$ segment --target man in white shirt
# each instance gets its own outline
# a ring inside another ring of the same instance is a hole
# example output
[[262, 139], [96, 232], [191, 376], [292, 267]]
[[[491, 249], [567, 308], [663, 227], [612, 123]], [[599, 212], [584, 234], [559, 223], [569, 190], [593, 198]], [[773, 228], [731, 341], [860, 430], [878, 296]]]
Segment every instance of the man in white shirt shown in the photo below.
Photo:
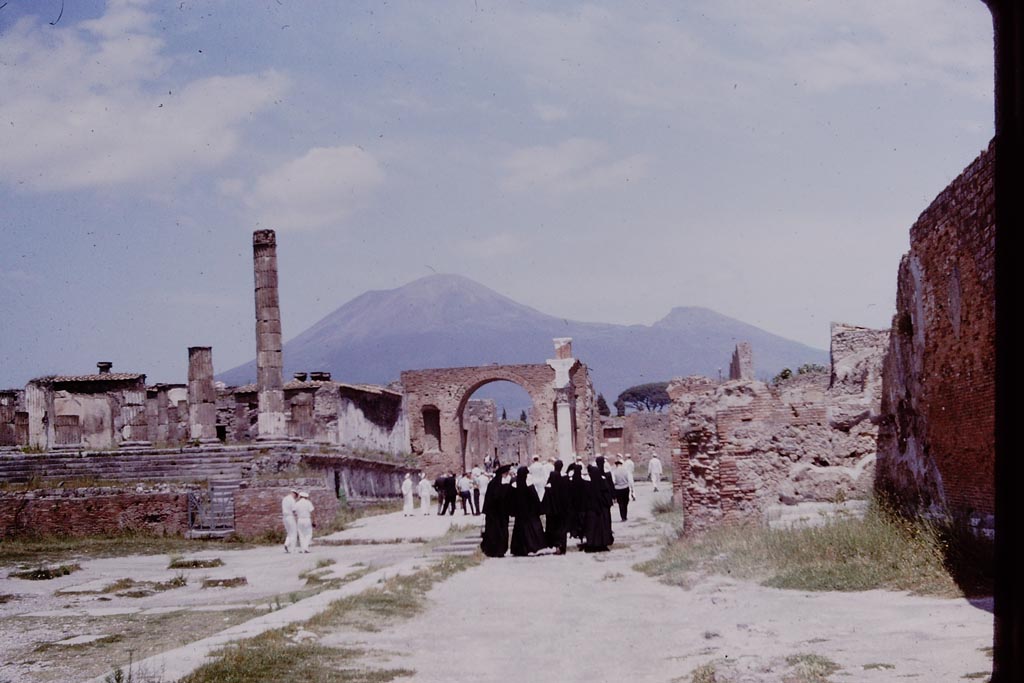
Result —
[[615, 499], [618, 504], [620, 516], [620, 520], [624, 522], [627, 520], [627, 514], [629, 499], [631, 478], [622, 460], [618, 459], [614, 468], [611, 473]]
[[403, 497], [403, 516], [412, 516], [414, 512], [415, 506], [413, 491], [413, 485], [410, 473], [406, 473], [401, 486], [401, 490]]
[[534, 455], [532, 464], [529, 467], [530, 483], [537, 489], [538, 499], [543, 500], [545, 488], [547, 481], [548, 472], [545, 464], [541, 462], [539, 456]]
[[299, 493], [299, 498], [294, 507], [297, 523], [298, 540], [300, 548], [299, 553], [310, 553], [309, 549], [312, 537], [313, 529], [313, 525], [312, 514], [315, 509], [309, 498], [308, 492], [303, 491]]
[[658, 485], [663, 472], [662, 463], [655, 453], [653, 453], [648, 463], [648, 468], [650, 479], [654, 486], [654, 491], [658, 491]]
[[629, 476], [630, 487], [629, 489], [631, 501], [636, 501], [635, 492], [635, 463], [632, 459], [630, 454], [627, 452], [624, 464]]
[[298, 542], [297, 529], [297, 522], [294, 509], [298, 494], [298, 490], [292, 489], [289, 493], [284, 496], [282, 500], [282, 516], [285, 529], [286, 537], [284, 544], [285, 553], [289, 553], [296, 548]]

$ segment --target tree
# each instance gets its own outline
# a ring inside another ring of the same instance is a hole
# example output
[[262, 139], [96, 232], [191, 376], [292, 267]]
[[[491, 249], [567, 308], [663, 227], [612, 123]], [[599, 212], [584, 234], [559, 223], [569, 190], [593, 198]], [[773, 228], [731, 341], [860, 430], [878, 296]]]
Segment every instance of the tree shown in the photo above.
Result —
[[827, 373], [831, 371], [824, 365], [813, 363], [808, 363], [800, 366], [797, 370], [797, 374], [800, 375], [814, 373]]
[[610, 409], [605, 398], [600, 392], [598, 396], [596, 402], [599, 415], [607, 417], [610, 416]]
[[617, 417], [621, 417], [625, 415], [625, 403], [620, 396], [614, 403], [614, 407], [616, 408], [616, 413]]
[[501, 420], [503, 421], [507, 420], [507, 413], [505, 408], [503, 407], [501, 416]]
[[792, 371], [788, 368], [784, 368], [772, 379], [771, 384], [776, 385], [783, 381], [790, 379], [793, 375]]
[[620, 415], [624, 414], [624, 409], [620, 407], [620, 402], [625, 407], [629, 407], [636, 411], [646, 411], [659, 412], [672, 402], [667, 393], [668, 382], [655, 382], [629, 387], [621, 393], [616, 401], [616, 406]]
[[527, 415], [525, 410], [521, 410], [521, 415], [520, 413], [519, 421], [525, 423], [527, 422]]

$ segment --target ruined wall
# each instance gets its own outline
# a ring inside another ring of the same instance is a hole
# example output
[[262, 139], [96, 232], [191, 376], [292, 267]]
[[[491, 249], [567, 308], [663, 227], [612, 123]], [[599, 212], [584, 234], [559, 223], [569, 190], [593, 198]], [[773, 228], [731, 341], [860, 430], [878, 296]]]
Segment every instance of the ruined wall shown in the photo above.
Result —
[[995, 362], [993, 149], [989, 147], [929, 205], [910, 230], [911, 249], [901, 261], [898, 277], [897, 305], [884, 371], [883, 410], [876, 487], [908, 505], [986, 516], [994, 513], [994, 391]]
[[463, 427], [466, 433], [466, 461], [469, 466], [481, 465], [489, 455], [492, 459], [498, 451], [499, 433], [496, 403], [491, 399], [472, 399], [466, 402], [463, 417]]
[[497, 432], [497, 453], [498, 461], [503, 464], [513, 463], [524, 464], [528, 463], [530, 454], [536, 450], [531, 446], [532, 431], [526, 423], [506, 421], [498, 423]]
[[881, 366], [889, 332], [843, 325], [833, 325], [832, 374], [810, 372], [772, 386], [754, 380], [735, 380], [718, 384], [707, 378], [695, 377], [673, 380], [668, 387], [673, 402], [670, 417], [670, 439], [673, 444], [673, 489], [686, 514], [687, 534], [716, 523], [761, 520], [770, 506], [866, 498], [871, 489], [877, 448], [877, 428], [880, 412]]
[[187, 490], [162, 490], [142, 491], [104, 487], [79, 489], [39, 489], [28, 492], [0, 492], [0, 531], [4, 537], [21, 534], [98, 535], [134, 531], [165, 535], [183, 535], [188, 528], [187, 509]]
[[670, 436], [670, 413], [641, 411], [628, 414], [622, 417], [609, 417], [601, 418], [601, 436], [598, 444], [600, 452], [610, 457], [629, 454], [643, 473], [651, 455], [656, 453], [663, 463], [668, 463], [672, 452], [672, 444]]
[[[235, 493], [235, 534], [244, 537], [258, 536], [268, 532], [280, 531], [283, 542], [284, 535], [281, 508], [281, 503], [284, 496], [289, 493], [292, 486], [296, 486], [310, 493], [310, 499], [314, 506], [314, 520], [320, 528], [335, 518], [340, 507], [340, 501], [331, 489], [310, 487], [304, 482], [289, 481], [254, 484], [240, 489]], [[318, 534], [314, 530], [314, 538]]]
[[0, 391], [0, 446], [8, 446], [27, 445], [27, 416], [24, 405], [24, 391], [12, 389]]

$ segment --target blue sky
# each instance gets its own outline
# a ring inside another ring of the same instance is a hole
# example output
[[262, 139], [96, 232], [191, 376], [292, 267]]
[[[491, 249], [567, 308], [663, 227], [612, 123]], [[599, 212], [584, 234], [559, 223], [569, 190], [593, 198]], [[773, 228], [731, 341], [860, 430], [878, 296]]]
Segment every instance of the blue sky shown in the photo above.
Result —
[[979, 0], [594, 2], [296, 2], [292, 0], [67, 2], [10, 0], [0, 11], [0, 296], [4, 300], [0, 388], [51, 372], [88, 372], [97, 360], [113, 360], [116, 369], [146, 372], [152, 381], [184, 381], [189, 345], [213, 345], [216, 369], [226, 369], [253, 357], [251, 231], [264, 227], [278, 230], [283, 326], [287, 339], [366, 289], [392, 288], [433, 272], [458, 272], [548, 314], [581, 320], [650, 324], [678, 305], [701, 305], [817, 347], [827, 347], [830, 320], [885, 327], [892, 316], [896, 270], [910, 226], [929, 201], [985, 147], [992, 134], [991, 21]]

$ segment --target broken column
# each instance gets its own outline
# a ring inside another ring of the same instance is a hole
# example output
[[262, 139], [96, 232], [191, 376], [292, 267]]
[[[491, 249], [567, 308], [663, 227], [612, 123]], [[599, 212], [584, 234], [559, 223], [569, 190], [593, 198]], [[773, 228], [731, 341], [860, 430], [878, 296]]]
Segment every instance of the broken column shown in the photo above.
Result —
[[253, 234], [256, 328], [258, 410], [258, 439], [286, 439], [286, 423], [282, 368], [283, 364], [276, 250], [276, 238], [274, 230], [256, 230]]
[[547, 364], [555, 370], [554, 388], [556, 397], [556, 427], [558, 442], [558, 456], [564, 462], [572, 462], [575, 457], [573, 414], [573, 390], [569, 373], [577, 361], [572, 355], [572, 338], [554, 338], [554, 342], [556, 359], [548, 359]]
[[749, 342], [740, 342], [736, 346], [730, 362], [729, 375], [729, 380], [755, 380], [752, 353], [752, 348]]
[[189, 347], [188, 386], [189, 423], [190, 439], [197, 440], [201, 443], [216, 443], [216, 394], [211, 347]]

